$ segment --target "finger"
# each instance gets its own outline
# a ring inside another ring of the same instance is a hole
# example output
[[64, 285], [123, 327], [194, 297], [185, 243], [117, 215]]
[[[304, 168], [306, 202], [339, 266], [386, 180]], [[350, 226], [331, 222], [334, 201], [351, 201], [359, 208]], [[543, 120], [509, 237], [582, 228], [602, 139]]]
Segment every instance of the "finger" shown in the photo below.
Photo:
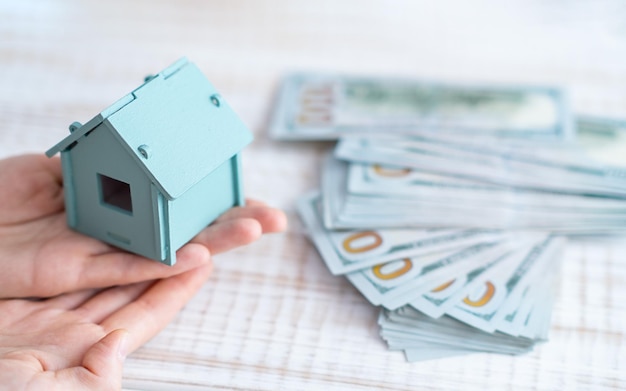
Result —
[[197, 243], [207, 247], [210, 253], [215, 255], [250, 243], [256, 241], [262, 234], [262, 228], [257, 220], [248, 218], [238, 218], [217, 223], [208, 227], [199, 233], [191, 242], [193, 244]]
[[161, 280], [153, 285], [136, 300], [113, 314], [102, 322], [101, 326], [106, 330], [111, 330], [122, 328], [128, 329], [132, 336], [129, 347], [130, 353], [145, 343], [165, 327], [200, 288], [209, 276], [212, 269], [212, 265], [206, 265], [182, 274]]
[[133, 254], [117, 251], [96, 255], [84, 264], [78, 283], [80, 288], [95, 287], [106, 287], [118, 285], [127, 285], [139, 282], [167, 278], [210, 263], [210, 254], [207, 248], [199, 245], [185, 245], [177, 253], [177, 263], [172, 267]]
[[46, 306], [51, 308], [55, 308], [69, 310], [73, 309], [79, 306], [96, 294], [100, 290], [96, 289], [88, 289], [79, 291], [60, 295], [46, 300]]
[[5, 316], [0, 318], [0, 325], [2, 324], [2, 320], [7, 319], [13, 322], [18, 322], [27, 317], [32, 313], [43, 308], [54, 308], [64, 310], [71, 310], [83, 303], [99, 291], [95, 289], [90, 289], [61, 295], [48, 299], [10, 299], [0, 300], [0, 312]]
[[263, 233], [281, 232], [287, 227], [287, 220], [285, 215], [281, 210], [261, 205], [248, 205], [246, 206], [233, 208], [226, 212], [215, 221], [218, 223], [243, 218], [249, 218], [257, 220], [261, 226]]
[[143, 293], [154, 281], [147, 281], [130, 285], [118, 286], [107, 289], [94, 296], [76, 308], [75, 312], [91, 322], [98, 324], [119, 309], [133, 301]]
[[56, 372], [54, 383], [47, 385], [54, 389], [92, 389], [113, 390], [121, 389], [123, 363], [128, 352], [128, 346], [129, 336], [126, 330], [119, 329], [111, 332], [91, 347], [86, 353], [81, 366], [66, 369]]

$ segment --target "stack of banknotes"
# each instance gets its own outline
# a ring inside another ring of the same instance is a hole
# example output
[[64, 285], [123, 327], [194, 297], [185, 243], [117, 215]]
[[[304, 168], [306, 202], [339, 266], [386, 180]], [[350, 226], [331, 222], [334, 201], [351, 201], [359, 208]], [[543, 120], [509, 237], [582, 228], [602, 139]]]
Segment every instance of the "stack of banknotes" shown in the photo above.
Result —
[[626, 122], [617, 120], [589, 117], [573, 117], [565, 93], [558, 88], [542, 87], [453, 85], [412, 80], [364, 78], [327, 75], [296, 74], [286, 77], [279, 92], [271, 127], [273, 137], [283, 140], [339, 140], [322, 167], [321, 189], [303, 197], [297, 207], [312, 239], [332, 274], [343, 275], [375, 306], [382, 306], [379, 321], [381, 334], [391, 349], [404, 351], [409, 362], [476, 352], [519, 354], [531, 350], [536, 344], [547, 339], [559, 265], [567, 235], [622, 234], [626, 229]]

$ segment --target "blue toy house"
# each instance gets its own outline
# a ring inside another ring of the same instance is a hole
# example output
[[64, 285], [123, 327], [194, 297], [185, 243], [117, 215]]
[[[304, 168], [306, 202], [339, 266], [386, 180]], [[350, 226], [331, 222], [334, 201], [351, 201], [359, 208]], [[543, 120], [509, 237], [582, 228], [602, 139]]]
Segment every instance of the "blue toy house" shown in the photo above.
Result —
[[244, 203], [241, 181], [240, 150], [252, 140], [251, 133], [194, 64], [182, 59], [155, 76], [148, 77], [144, 84], [109, 107], [84, 125], [72, 123], [70, 135], [45, 153], [50, 157], [60, 151], [63, 171], [65, 198], [68, 225], [78, 231], [134, 253], [171, 265], [176, 262], [176, 251], [227, 209]]

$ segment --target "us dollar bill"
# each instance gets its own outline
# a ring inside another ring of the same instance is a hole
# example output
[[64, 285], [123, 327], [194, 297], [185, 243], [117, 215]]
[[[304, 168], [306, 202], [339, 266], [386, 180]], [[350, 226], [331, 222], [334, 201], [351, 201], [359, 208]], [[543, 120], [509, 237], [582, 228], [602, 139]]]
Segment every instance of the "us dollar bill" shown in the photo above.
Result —
[[478, 264], [487, 263], [500, 256], [502, 252], [508, 251], [506, 244], [499, 242], [484, 242], [461, 249], [396, 260], [377, 265], [373, 267], [350, 273], [345, 275], [357, 289], [374, 305], [382, 305], [387, 308], [394, 309], [406, 304], [420, 294], [424, 292], [435, 279], [445, 279], [452, 274], [462, 273], [475, 268]]
[[520, 299], [520, 294], [528, 279], [533, 279], [553, 257], [558, 255], [564, 243], [564, 238], [550, 236], [533, 247], [527, 252], [521, 253], [519, 258], [512, 263], [516, 266], [505, 275], [486, 281], [484, 287], [469, 295], [462, 301], [445, 313], [463, 322], [487, 332], [493, 332], [498, 328], [498, 324], [495, 320], [499, 311], [504, 311], [508, 308], [515, 307]]
[[477, 181], [489, 184], [553, 192], [611, 197], [623, 199], [626, 188], [626, 170], [618, 167], [610, 167], [579, 154], [577, 163], [572, 161], [577, 155], [572, 155], [562, 159], [558, 156], [547, 157], [510, 154], [482, 147], [470, 146], [460, 143], [454, 144], [420, 136], [388, 137], [381, 140], [379, 137], [364, 137], [341, 139], [334, 153], [338, 158], [355, 162], [386, 164], [413, 168], [430, 173]]
[[[370, 227], [389, 228], [450, 227], [480, 227], [493, 229], [520, 230], [530, 229], [563, 233], [617, 233], [626, 231], [626, 191], [617, 198], [579, 194], [567, 194], [556, 192], [513, 189], [502, 186], [479, 184], [469, 179], [463, 179], [455, 182], [457, 178], [433, 174], [424, 174], [421, 170], [416, 173], [412, 168], [371, 164], [364, 165], [341, 160], [328, 156], [322, 169], [323, 215], [324, 227], [331, 229], [366, 229]], [[549, 183], [560, 186], [559, 181], [555, 179]], [[366, 166], [374, 169], [359, 169]], [[361, 151], [359, 155], [368, 153]]]
[[626, 200], [620, 199], [601, 198], [583, 195], [569, 194], [510, 187], [442, 175], [426, 173], [417, 169], [405, 167], [390, 167], [377, 164], [348, 163], [348, 192], [352, 194], [362, 194], [414, 200], [437, 199], [443, 202], [463, 201], [465, 205], [477, 205], [491, 207], [508, 206], [518, 208], [532, 208], [539, 210], [553, 211], [557, 209], [566, 209], [568, 213], [595, 210], [602, 212], [609, 210], [613, 213], [622, 213], [626, 215]]
[[298, 203], [298, 210], [308, 230], [310, 236], [332, 274], [343, 274], [404, 257], [411, 257], [460, 248], [483, 242], [492, 242], [505, 239], [509, 235], [497, 230], [475, 229], [389, 229], [343, 230], [335, 231], [326, 229], [322, 224], [320, 195], [316, 191], [301, 198]]
[[346, 134], [369, 133], [380, 131], [402, 133], [428, 132], [458, 134], [474, 137], [497, 137], [521, 139], [570, 139], [573, 135], [568, 97], [561, 89], [547, 86], [502, 86], [450, 84], [441, 82], [394, 78], [366, 77], [296, 73], [284, 77], [278, 92], [270, 129], [274, 138], [288, 140], [336, 139]]

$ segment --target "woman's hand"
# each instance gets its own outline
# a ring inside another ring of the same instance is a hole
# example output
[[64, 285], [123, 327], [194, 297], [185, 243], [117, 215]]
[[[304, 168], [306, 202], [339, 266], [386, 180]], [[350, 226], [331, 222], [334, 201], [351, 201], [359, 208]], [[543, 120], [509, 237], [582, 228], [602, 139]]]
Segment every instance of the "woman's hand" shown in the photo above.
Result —
[[247, 206], [231, 209], [177, 252], [177, 263], [173, 268], [121, 250], [71, 230], [67, 227], [64, 206], [61, 167], [59, 158], [50, 159], [37, 155], [25, 155], [0, 160], [0, 298], [33, 297], [49, 297], [78, 290], [128, 284], [170, 277], [209, 264], [211, 256], [257, 240], [264, 233], [282, 231], [286, 224], [286, 217], [281, 211], [271, 208], [260, 202], [249, 200]]

